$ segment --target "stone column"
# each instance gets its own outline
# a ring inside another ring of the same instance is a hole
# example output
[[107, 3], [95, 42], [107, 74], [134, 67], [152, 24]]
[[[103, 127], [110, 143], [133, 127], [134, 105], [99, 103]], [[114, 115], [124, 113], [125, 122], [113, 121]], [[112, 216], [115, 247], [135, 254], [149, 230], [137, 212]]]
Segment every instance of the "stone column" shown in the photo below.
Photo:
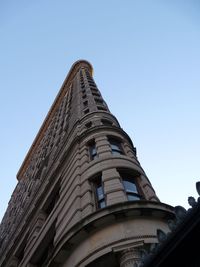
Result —
[[140, 253], [138, 248], [131, 248], [127, 249], [121, 252], [120, 261], [120, 267], [138, 267], [141, 262], [141, 258]]

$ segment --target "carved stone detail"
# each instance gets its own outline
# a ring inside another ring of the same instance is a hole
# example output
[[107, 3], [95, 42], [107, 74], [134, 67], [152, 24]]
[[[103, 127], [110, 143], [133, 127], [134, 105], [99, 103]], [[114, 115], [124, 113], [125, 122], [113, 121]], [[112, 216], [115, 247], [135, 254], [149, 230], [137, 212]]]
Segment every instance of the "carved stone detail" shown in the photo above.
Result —
[[120, 261], [120, 267], [135, 267], [139, 266], [139, 265], [141, 262], [141, 256], [140, 252], [138, 248], [131, 248], [127, 249], [121, 252]]

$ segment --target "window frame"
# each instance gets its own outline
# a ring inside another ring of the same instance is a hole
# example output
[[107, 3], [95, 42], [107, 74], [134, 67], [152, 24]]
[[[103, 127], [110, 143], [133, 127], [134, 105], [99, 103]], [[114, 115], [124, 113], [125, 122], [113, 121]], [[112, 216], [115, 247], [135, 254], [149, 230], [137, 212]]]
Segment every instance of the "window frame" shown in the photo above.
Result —
[[90, 142], [89, 141], [88, 148], [89, 152], [89, 156], [91, 161], [97, 159], [98, 157], [96, 144], [94, 140]]
[[[142, 199], [137, 181], [137, 176], [135, 176], [131, 174], [128, 172], [120, 172], [121, 181], [123, 185], [124, 190], [126, 194], [128, 201], [137, 201]], [[132, 185], [132, 190], [131, 188]]]
[[100, 174], [98, 175], [93, 178], [92, 177], [92, 182], [94, 190], [92, 191], [94, 191], [96, 207], [97, 209], [101, 209], [106, 207], [106, 201], [104, 189], [104, 184], [102, 180], [102, 174]]
[[121, 140], [118, 139], [114, 137], [108, 137], [108, 140], [110, 145], [111, 151], [113, 155], [124, 155], [124, 149], [123, 149]]

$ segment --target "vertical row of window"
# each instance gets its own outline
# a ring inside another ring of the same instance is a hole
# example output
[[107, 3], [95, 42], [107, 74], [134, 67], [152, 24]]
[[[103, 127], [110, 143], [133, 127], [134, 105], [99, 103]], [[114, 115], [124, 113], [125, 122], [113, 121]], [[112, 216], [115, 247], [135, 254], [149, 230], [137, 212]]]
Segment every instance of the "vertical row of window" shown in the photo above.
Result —
[[98, 110], [104, 111], [108, 111], [107, 107], [101, 96], [101, 95], [93, 79], [90, 75], [90, 74], [87, 70], [85, 71], [88, 83], [89, 86], [92, 94]]
[[84, 89], [85, 87], [83, 75], [82, 70], [80, 70], [80, 78], [81, 88]]
[[49, 124], [49, 125], [45, 133], [38, 146], [36, 151], [31, 159], [30, 163], [28, 167], [24, 173], [24, 177], [33, 177], [37, 176], [38, 179], [39, 174], [38, 170], [43, 167], [43, 162], [44, 164], [45, 159], [47, 159], [54, 145], [59, 143], [60, 139], [64, 136], [62, 136], [63, 130], [66, 130], [66, 124], [67, 126], [66, 120], [69, 120], [69, 116], [70, 112], [72, 97], [72, 84], [67, 91], [66, 95], [63, 99]]
[[70, 114], [73, 90], [72, 89], [72, 85], [70, 85], [65, 96], [58, 109], [53, 119], [52, 129], [52, 133], [50, 139], [49, 146], [50, 144], [49, 153], [53, 147], [58, 144], [62, 136], [63, 131], [64, 132], [67, 132], [69, 123]]
[[[37, 249], [30, 260], [30, 263], [34, 265], [35, 266], [46, 266], [45, 263], [47, 263], [52, 250], [54, 245], [53, 240], [54, 242], [54, 238], [56, 231], [55, 225], [56, 221], [55, 221], [51, 224], [50, 228], [46, 234], [45, 240], [46, 240], [42, 247], [40, 245]], [[38, 212], [38, 218], [40, 218], [39, 220], [35, 220], [36, 226], [35, 231], [34, 233], [38, 232], [46, 222], [48, 217], [52, 212], [60, 196], [60, 182], [57, 182], [57, 183], [48, 197], [44, 204], [42, 208], [42, 212]], [[32, 238], [33, 233], [31, 230], [25, 237], [22, 243], [22, 244], [17, 251], [16, 250], [15, 256], [18, 262], [17, 266], [21, 264], [20, 263], [24, 258], [24, 256], [28, 240]], [[42, 217], [39, 217], [41, 215], [42, 213]]]
[[[93, 79], [88, 71], [89, 70], [85, 70], [85, 75], [91, 92], [94, 98], [94, 100], [96, 104], [97, 109], [101, 111], [108, 111], [107, 107], [101, 96], [101, 95]], [[83, 72], [83, 70], [80, 70], [80, 86], [82, 94], [83, 106], [84, 109], [83, 112], [85, 114], [89, 113], [88, 102], [87, 98], [86, 89]]]
[[80, 83], [82, 95], [83, 107], [84, 110], [83, 111], [84, 114], [86, 114], [90, 112], [88, 105], [88, 102], [86, 92], [85, 84], [83, 76], [83, 73], [81, 69], [80, 71]]
[[[136, 201], [141, 199], [141, 195], [140, 195], [137, 187], [137, 183], [136, 178], [128, 173], [122, 173], [120, 172], [121, 181], [123, 185], [124, 190], [126, 194], [128, 202], [129, 201]], [[96, 201], [96, 205], [98, 209], [104, 208], [106, 205], [106, 199], [104, 191], [104, 183], [103, 183], [101, 175], [99, 175], [99, 176], [93, 179], [92, 178], [92, 182], [94, 187]]]
[[94, 87], [90, 88], [91, 90], [92, 95], [97, 98], [101, 98], [101, 94], [100, 93], [97, 89], [98, 88], [92, 88]]
[[[128, 202], [129, 201], [133, 201], [140, 200], [141, 196], [138, 191], [136, 179], [133, 175], [131, 175], [127, 172], [118, 172], [120, 173], [121, 181], [123, 185], [124, 190], [126, 194]], [[96, 199], [97, 208], [104, 208], [106, 205], [106, 200], [104, 191], [104, 187], [101, 175], [97, 175], [99, 176], [93, 179], [92, 180], [92, 181], [94, 188]], [[111, 151], [113, 155], [123, 155], [124, 153], [123, 146], [122, 148], [122, 143], [119, 139], [111, 137], [108, 137], [108, 141], [110, 145]], [[96, 145], [94, 139], [93, 141], [89, 143], [89, 148], [90, 160], [94, 160], [98, 157]]]
[[93, 79], [90, 75], [88, 71], [86, 69], [85, 72], [89, 86], [92, 87], [96, 88], [96, 85]]
[[[46, 266], [52, 251], [54, 247], [54, 237], [56, 233], [56, 230], [55, 225], [56, 221], [54, 221], [51, 226], [47, 233], [46, 232], [46, 237], [47, 241], [45, 243], [42, 247], [43, 248], [38, 248], [34, 254], [31, 260], [31, 263], [37, 266]], [[59, 180], [56, 185], [54, 187], [52, 191], [48, 197], [43, 207], [42, 208], [43, 212], [47, 215], [47, 218], [53, 212], [54, 208], [58, 201], [60, 197], [60, 191], [61, 185]], [[39, 252], [38, 250], [40, 250], [40, 254]], [[47, 237], [48, 235], [48, 239]]]
[[91, 91], [94, 98], [94, 100], [98, 110], [106, 111], [108, 110], [106, 105], [99, 92], [98, 89], [91, 87]]

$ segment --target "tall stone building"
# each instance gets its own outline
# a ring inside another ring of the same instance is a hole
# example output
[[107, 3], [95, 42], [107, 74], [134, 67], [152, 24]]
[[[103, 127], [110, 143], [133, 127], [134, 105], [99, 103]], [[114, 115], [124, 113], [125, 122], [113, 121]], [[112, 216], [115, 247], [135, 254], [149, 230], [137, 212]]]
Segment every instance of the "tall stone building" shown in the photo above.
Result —
[[168, 205], [161, 203], [157, 197], [153, 188], [138, 160], [136, 154], [136, 149], [126, 132], [121, 128], [116, 118], [111, 114], [92, 77], [92, 65], [83, 59], [74, 63], [66, 78], [17, 175], [18, 183], [12, 195], [0, 228], [0, 266], [13, 267], [38, 266], [88, 267], [97, 266], [121, 267], [136, 266], [140, 261], [140, 252], [142, 248], [148, 249], [150, 245], [157, 242], [157, 230], [160, 229], [167, 234], [168, 230], [167, 220], [173, 217], [173, 209]]

